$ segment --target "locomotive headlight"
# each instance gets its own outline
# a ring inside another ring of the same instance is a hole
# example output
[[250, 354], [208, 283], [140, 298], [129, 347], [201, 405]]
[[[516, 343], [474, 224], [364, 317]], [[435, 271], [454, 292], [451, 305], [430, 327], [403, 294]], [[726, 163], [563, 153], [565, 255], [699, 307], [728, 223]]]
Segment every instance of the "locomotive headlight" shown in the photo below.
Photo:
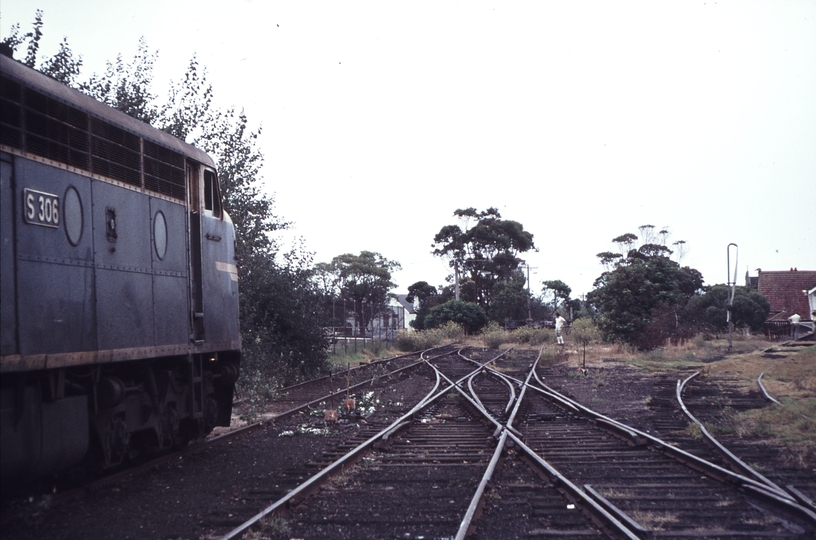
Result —
[[217, 360], [216, 356], [211, 356], [209, 359], [210, 362], [215, 362]]

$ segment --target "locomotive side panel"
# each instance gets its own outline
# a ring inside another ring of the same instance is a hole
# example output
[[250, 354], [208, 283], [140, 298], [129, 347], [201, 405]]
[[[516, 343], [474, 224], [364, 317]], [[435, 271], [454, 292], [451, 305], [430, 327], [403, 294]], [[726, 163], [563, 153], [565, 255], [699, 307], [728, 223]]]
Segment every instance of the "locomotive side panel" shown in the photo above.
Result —
[[238, 320], [238, 278], [234, 255], [234, 236], [232, 224], [227, 217], [223, 220], [210, 217], [205, 215], [202, 220], [205, 233], [203, 243], [204, 258], [207, 262], [203, 265], [202, 272], [205, 293], [204, 300], [204, 324], [206, 341], [211, 344], [230, 344], [240, 335]]
[[[25, 355], [74, 351], [87, 351], [97, 348], [94, 299], [93, 238], [88, 232], [90, 221], [90, 184], [88, 178], [27, 159], [16, 158], [14, 162], [14, 195], [10, 202], [16, 206], [16, 267], [17, 284], [16, 299], [19, 323], [19, 353]], [[15, 302], [15, 294], [8, 297], [3, 297]], [[71, 201], [66, 211], [65, 200]]]
[[154, 327], [152, 301], [152, 285], [149, 206], [147, 198], [142, 194], [117, 186], [98, 181], [93, 183], [93, 224], [95, 249], [98, 327], [98, 345], [101, 350], [122, 349], [150, 346], [154, 343]]
[[14, 267], [15, 263], [13, 244], [14, 235], [13, 230], [14, 221], [11, 203], [13, 196], [11, 183], [12, 167], [11, 156], [5, 153], [0, 153], [0, 246], [3, 255], [0, 259], [0, 355], [3, 356], [18, 353], [16, 313], [16, 304], [13, 300], [15, 291]]
[[184, 206], [155, 198], [150, 198], [153, 283], [153, 309], [155, 341], [156, 345], [183, 344], [189, 342], [190, 332], [189, 303], [189, 290], [187, 252], [186, 210]]

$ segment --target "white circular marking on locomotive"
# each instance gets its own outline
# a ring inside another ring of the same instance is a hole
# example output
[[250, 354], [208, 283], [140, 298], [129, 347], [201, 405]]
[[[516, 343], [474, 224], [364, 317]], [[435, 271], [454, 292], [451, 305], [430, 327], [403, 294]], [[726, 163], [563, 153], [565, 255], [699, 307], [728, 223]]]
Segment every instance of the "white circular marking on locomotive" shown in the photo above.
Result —
[[161, 211], [155, 213], [154, 222], [154, 244], [157, 257], [161, 260], [163, 260], [166, 254], [167, 246], [167, 230], [165, 217]]
[[64, 222], [66, 235], [69, 242], [72, 246], [77, 246], [82, 237], [84, 220], [83, 215], [82, 203], [78, 192], [75, 187], [69, 186], [65, 193], [62, 211], [62, 217]]

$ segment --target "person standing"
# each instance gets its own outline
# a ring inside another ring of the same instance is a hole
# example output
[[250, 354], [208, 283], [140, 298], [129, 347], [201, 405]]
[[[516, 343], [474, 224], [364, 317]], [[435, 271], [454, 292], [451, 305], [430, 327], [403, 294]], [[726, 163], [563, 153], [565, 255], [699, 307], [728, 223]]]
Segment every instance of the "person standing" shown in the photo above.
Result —
[[791, 325], [791, 337], [794, 339], [798, 339], [799, 335], [799, 326], [801, 319], [800, 315], [797, 314], [799, 313], [795, 313], [790, 317], [788, 319]]
[[563, 329], [566, 321], [559, 312], [556, 312], [555, 323], [555, 327], [557, 339], [557, 343], [564, 346], [564, 342], [562, 334]]

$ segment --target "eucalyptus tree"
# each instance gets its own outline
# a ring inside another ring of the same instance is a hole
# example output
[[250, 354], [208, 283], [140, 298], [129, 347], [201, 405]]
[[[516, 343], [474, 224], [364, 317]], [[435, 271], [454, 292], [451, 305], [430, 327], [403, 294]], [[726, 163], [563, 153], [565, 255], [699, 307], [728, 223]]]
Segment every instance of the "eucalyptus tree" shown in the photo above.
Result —
[[569, 303], [572, 290], [567, 284], [560, 280], [548, 280], [542, 282], [543, 289], [542, 293], [545, 297], [548, 293], [552, 295], [553, 301], [552, 305], [554, 311], [558, 309], [559, 304], [565, 305], [565, 304]]
[[468, 275], [474, 283], [477, 303], [486, 308], [490, 305], [491, 291], [496, 283], [509, 280], [524, 262], [519, 256], [535, 247], [532, 234], [524, 229], [523, 225], [516, 221], [502, 219], [498, 210], [492, 207], [480, 212], [473, 207], [465, 209], [457, 209], [453, 215], [459, 219], [459, 224], [445, 225], [435, 236], [432, 246], [434, 255], [448, 259], [458, 284], [460, 274]]
[[617, 237], [611, 241], [627, 248], [627, 254], [618, 258], [609, 256], [608, 252], [597, 254], [604, 266], [613, 269], [604, 271], [594, 282], [594, 290], [589, 293], [587, 299], [601, 314], [598, 323], [606, 338], [625, 342], [643, 349], [650, 349], [661, 345], [674, 336], [687, 331], [693, 326], [694, 318], [689, 307], [689, 301], [702, 289], [703, 279], [699, 271], [683, 266], [669, 258], [672, 251], [662, 244], [646, 243], [634, 249], [637, 237], [631, 233]]
[[387, 259], [379, 253], [368, 251], [363, 251], [358, 255], [347, 253], [334, 257], [329, 264], [322, 263], [319, 268], [324, 271], [328, 271], [334, 276], [334, 284], [341, 299], [347, 300], [352, 303], [358, 334], [363, 335], [372, 317], [381, 314], [387, 304], [390, 290], [397, 286], [392, 280], [392, 272], [402, 268], [398, 262]]

